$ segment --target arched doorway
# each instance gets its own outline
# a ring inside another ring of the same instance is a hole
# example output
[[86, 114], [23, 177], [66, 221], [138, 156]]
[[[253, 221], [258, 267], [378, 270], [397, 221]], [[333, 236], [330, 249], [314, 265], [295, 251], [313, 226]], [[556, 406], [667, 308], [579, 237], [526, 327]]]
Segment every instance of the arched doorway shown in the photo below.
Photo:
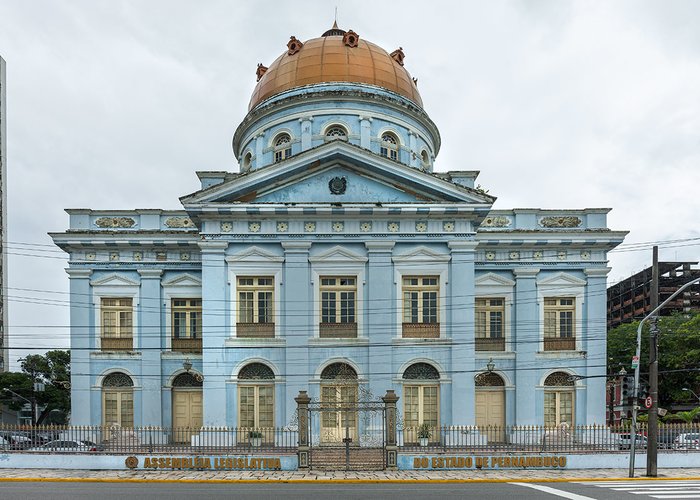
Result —
[[202, 425], [203, 421], [202, 417], [203, 413], [202, 381], [192, 373], [187, 372], [179, 375], [173, 380], [172, 387], [172, 409], [173, 441], [177, 443], [190, 443], [192, 435], [198, 433]]
[[547, 427], [553, 427], [566, 424], [571, 428], [575, 423], [575, 386], [574, 382], [569, 374], [564, 372], [554, 372], [547, 377], [544, 382], [545, 389], [544, 398], [544, 425]]
[[503, 378], [497, 374], [489, 372], [485, 372], [477, 375], [475, 378], [475, 410], [476, 424], [482, 434], [486, 433], [488, 442], [501, 442], [505, 441], [505, 384]]
[[320, 438], [321, 444], [328, 444], [341, 443], [346, 436], [357, 443], [357, 414], [356, 407], [358, 400], [358, 377], [356, 372], [349, 364], [340, 362], [331, 364], [324, 369], [321, 374], [321, 429]]
[[252, 362], [241, 368], [238, 374], [238, 424], [239, 428], [238, 441], [242, 443], [246, 442], [250, 439], [260, 438], [262, 443], [274, 443], [274, 408], [275, 374], [269, 366], [258, 362]]

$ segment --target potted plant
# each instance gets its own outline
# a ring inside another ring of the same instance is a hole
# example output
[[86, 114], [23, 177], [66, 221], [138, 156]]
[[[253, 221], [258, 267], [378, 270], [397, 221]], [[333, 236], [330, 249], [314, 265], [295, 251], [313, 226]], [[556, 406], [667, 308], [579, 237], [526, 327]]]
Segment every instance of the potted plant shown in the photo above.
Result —
[[419, 428], [417, 435], [419, 439], [420, 446], [424, 447], [428, 447], [429, 440], [432, 434], [431, 427], [426, 423], [422, 423]]
[[260, 447], [262, 443], [262, 436], [263, 438], [262, 432], [258, 431], [251, 431], [248, 433], [251, 445], [251, 446], [256, 447]]

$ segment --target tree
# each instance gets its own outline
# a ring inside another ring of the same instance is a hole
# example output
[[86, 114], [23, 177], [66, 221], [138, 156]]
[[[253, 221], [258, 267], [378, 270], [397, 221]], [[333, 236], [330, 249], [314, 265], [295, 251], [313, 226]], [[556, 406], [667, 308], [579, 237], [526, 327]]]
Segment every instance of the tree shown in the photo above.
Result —
[[[686, 386], [698, 394], [700, 390], [700, 374], [698, 363], [700, 356], [700, 314], [689, 315], [679, 314], [660, 318], [658, 323], [659, 331], [659, 406], [668, 406], [672, 404], [684, 403], [688, 402], [688, 394], [681, 389]], [[631, 372], [631, 361], [636, 349], [636, 334], [639, 321], [622, 325], [609, 331], [607, 344], [608, 350], [608, 372], [617, 372], [622, 367]], [[643, 328], [640, 362], [640, 376], [643, 381], [646, 377], [648, 362], [648, 321]]]
[[[62, 423], [55, 418], [56, 410], [65, 417], [70, 411], [70, 355], [68, 351], [54, 350], [48, 352], [44, 355], [30, 355], [23, 359], [21, 365], [22, 372], [10, 372], [0, 373], [0, 404], [4, 404], [14, 410], [20, 410], [29, 399], [30, 402], [34, 396], [38, 405], [45, 408], [37, 418], [37, 423]], [[34, 382], [40, 382], [44, 384], [44, 391], [34, 392]], [[22, 397], [18, 397], [3, 389], [9, 389]], [[54, 419], [50, 422], [46, 421], [49, 417]]]

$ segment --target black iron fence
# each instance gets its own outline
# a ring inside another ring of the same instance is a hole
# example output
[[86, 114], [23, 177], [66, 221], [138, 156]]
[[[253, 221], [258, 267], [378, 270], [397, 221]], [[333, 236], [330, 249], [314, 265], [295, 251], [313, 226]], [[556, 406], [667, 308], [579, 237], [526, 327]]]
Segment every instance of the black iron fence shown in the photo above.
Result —
[[[397, 435], [400, 451], [423, 452], [459, 451], [470, 452], [542, 452], [577, 453], [629, 451], [631, 438], [630, 427], [625, 425], [613, 427], [592, 425], [576, 426], [561, 425], [556, 427], [534, 426], [445, 426], [435, 427], [423, 426], [416, 428], [406, 427], [397, 431]], [[659, 427], [658, 448], [661, 452], [700, 452], [700, 423], [691, 424], [665, 424]], [[636, 449], [643, 453], [647, 446], [647, 429], [645, 425], [640, 425], [636, 435]]]
[[228, 454], [232, 453], [253, 454], [275, 452], [296, 453], [299, 434], [295, 429], [285, 428], [230, 428], [224, 427], [202, 428], [184, 428], [144, 427], [125, 428], [110, 426], [60, 426], [36, 427], [0, 426], [0, 452], [91, 453], [133, 454], [138, 453], [197, 453]]
[[[141, 427], [129, 428], [90, 426], [62, 426], [32, 427], [0, 425], [0, 452], [137, 454], [142, 453], [236, 454], [297, 453], [299, 437], [295, 428], [183, 428]], [[625, 452], [630, 448], [630, 426], [562, 426], [555, 427], [533, 426], [451, 426], [407, 428], [397, 428], [398, 451], [416, 453], [461, 452], [467, 453], [520, 452], [540, 453], [545, 452], [568, 453]], [[661, 453], [700, 453], [700, 423], [675, 423], [660, 425], [657, 447]], [[374, 441], [366, 438], [373, 427], [358, 417], [351, 445], [359, 448], [372, 446]], [[637, 432], [636, 448], [643, 453], [647, 445], [647, 427], [642, 424]], [[322, 447], [326, 444], [318, 432], [323, 429], [320, 421], [318, 426], [310, 429], [317, 447]], [[347, 437], [343, 434], [336, 439], [328, 439], [330, 444]]]

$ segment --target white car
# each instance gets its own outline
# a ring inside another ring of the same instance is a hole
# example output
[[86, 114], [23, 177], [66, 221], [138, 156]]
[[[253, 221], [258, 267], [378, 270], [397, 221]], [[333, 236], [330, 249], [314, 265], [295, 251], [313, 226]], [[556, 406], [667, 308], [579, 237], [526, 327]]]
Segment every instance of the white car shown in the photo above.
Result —
[[1, 435], [0, 437], [0, 451], [8, 451], [11, 449], [11, 445], [9, 441], [3, 437]]
[[31, 448], [27, 451], [34, 452], [91, 452], [102, 451], [102, 446], [101, 446], [89, 441], [61, 440], [54, 440], [43, 445]]
[[[620, 450], [629, 450], [631, 446], [631, 433], [622, 433], [618, 435], [618, 444]], [[647, 437], [641, 434], [636, 434], [635, 443], [635, 449], [646, 449], [647, 445]]]
[[687, 449], [700, 450], [700, 433], [686, 433], [684, 434], [680, 434], [675, 438], [674, 443], [674, 449]]

